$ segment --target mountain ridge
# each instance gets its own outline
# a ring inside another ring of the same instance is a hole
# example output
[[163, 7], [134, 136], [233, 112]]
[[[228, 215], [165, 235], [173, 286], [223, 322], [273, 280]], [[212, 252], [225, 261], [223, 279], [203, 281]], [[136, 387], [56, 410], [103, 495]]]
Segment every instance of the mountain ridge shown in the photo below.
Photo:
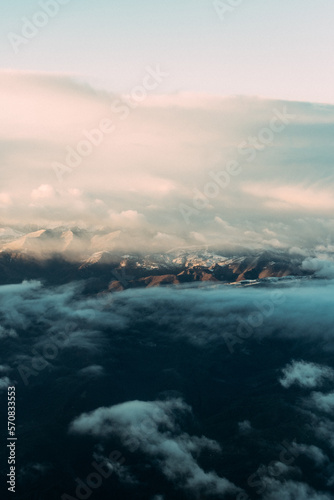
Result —
[[275, 277], [280, 278], [290, 276], [311, 276], [315, 273], [303, 267], [304, 256], [292, 256], [285, 252], [273, 252], [265, 251], [254, 253], [250, 255], [221, 255], [205, 250], [191, 253], [185, 252], [153, 254], [126, 254], [122, 255], [110, 252], [99, 252], [84, 260], [68, 260], [61, 253], [45, 259], [39, 259], [33, 256], [17, 251], [0, 251], [0, 284], [20, 283], [25, 280], [39, 280], [51, 285], [59, 285], [74, 281], [87, 281], [87, 290], [94, 293], [110, 291], [117, 291], [129, 288], [161, 286], [205, 282], [238, 283], [243, 281], [258, 280]]

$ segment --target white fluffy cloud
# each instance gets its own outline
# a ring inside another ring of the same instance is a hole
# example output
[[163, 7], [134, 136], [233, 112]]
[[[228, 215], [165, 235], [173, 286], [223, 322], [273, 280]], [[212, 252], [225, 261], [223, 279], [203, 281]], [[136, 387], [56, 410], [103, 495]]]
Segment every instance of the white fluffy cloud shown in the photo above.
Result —
[[239, 489], [226, 479], [220, 477], [213, 471], [205, 472], [198, 464], [195, 458], [202, 450], [208, 449], [215, 453], [220, 451], [219, 444], [204, 437], [196, 437], [180, 431], [177, 419], [178, 414], [191, 411], [189, 406], [179, 399], [172, 399], [167, 401], [144, 402], [140, 401], [131, 401], [110, 407], [101, 407], [89, 413], [82, 414], [73, 421], [70, 426], [70, 433], [87, 434], [102, 436], [117, 435], [121, 439], [124, 446], [131, 451], [139, 450], [153, 458], [167, 479], [185, 490], [198, 491], [204, 495], [217, 494], [238, 493]]

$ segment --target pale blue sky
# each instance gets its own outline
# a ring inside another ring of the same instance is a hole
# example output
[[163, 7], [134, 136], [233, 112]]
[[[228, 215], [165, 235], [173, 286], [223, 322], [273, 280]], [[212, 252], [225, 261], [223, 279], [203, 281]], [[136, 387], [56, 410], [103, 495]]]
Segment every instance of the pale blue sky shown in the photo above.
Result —
[[159, 90], [168, 92], [181, 91], [205, 92], [223, 95], [241, 94], [280, 98], [334, 103], [334, 74], [331, 55], [334, 45], [334, 0], [244, 0], [221, 20], [215, 11], [212, 0], [70, 0], [68, 4], [61, 6], [58, 14], [27, 44], [19, 46], [19, 53], [15, 54], [8, 38], [8, 32], [21, 33], [24, 16], [31, 18], [40, 8], [38, 0], [12, 0], [6, 3], [6, 11], [0, 21], [1, 43], [0, 64], [2, 68], [55, 72], [74, 72], [95, 83], [116, 91], [127, 91], [140, 82], [147, 65], [158, 64], [171, 75]]

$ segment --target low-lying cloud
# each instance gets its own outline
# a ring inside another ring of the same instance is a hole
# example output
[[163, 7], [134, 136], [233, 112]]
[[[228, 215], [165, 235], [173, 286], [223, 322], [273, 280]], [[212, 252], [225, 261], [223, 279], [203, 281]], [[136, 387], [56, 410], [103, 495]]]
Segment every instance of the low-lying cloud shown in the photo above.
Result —
[[[13, 382], [20, 390], [27, 421], [34, 423], [35, 413], [31, 414], [31, 391], [45, 387], [45, 410], [54, 416], [53, 405], [57, 405], [64, 438], [85, 448], [87, 461], [100, 457], [101, 463], [111, 449], [121, 449], [126, 463], [114, 473], [119, 491], [144, 490], [143, 478], [148, 470], [183, 493], [213, 497], [233, 495], [239, 500], [247, 498], [247, 478], [259, 468], [263, 472], [262, 483], [266, 485], [260, 500], [307, 498], [331, 500], [330, 489], [334, 482], [331, 458], [334, 449], [333, 394], [330, 386], [333, 379], [332, 355], [334, 344], [332, 325], [333, 281], [307, 278], [263, 281], [249, 286], [216, 284], [128, 290], [98, 295], [85, 295], [83, 282], [46, 288], [40, 281], [0, 287], [0, 320], [3, 331], [17, 334], [1, 336], [0, 373], [4, 391]], [[291, 442], [286, 457], [297, 456], [292, 468], [280, 466], [280, 477], [268, 474], [270, 461], [277, 461], [281, 451], [279, 445], [283, 440]], [[166, 496], [164, 489], [158, 484], [146, 497]], [[42, 463], [49, 460], [40, 452], [29, 461]], [[244, 478], [233, 475], [237, 461], [244, 472]], [[233, 354], [226, 344], [226, 334], [235, 341]], [[74, 487], [70, 480], [65, 491]], [[249, 405], [243, 403], [250, 393]], [[77, 472], [83, 479], [87, 472]], [[78, 459], [73, 452], [72, 463]]]

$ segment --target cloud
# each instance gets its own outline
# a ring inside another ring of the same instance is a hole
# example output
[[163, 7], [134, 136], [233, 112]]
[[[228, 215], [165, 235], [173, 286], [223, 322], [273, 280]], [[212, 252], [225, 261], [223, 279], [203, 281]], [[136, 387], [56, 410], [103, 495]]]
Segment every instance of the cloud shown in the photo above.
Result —
[[334, 262], [322, 259], [316, 258], [308, 258], [303, 262], [302, 267], [305, 270], [314, 272], [316, 277], [323, 278], [334, 279]]
[[102, 366], [98, 365], [90, 365], [80, 370], [79, 374], [81, 375], [85, 375], [91, 377], [97, 377], [103, 375], [104, 370]]
[[290, 210], [293, 208], [302, 209], [304, 213], [310, 211], [321, 212], [327, 212], [334, 209], [334, 198], [332, 192], [326, 189], [322, 189], [318, 190], [296, 186], [287, 185], [283, 186], [272, 186], [261, 183], [257, 184], [248, 184], [243, 187], [244, 191], [258, 197], [267, 199], [266, 204], [269, 207], [275, 207]]
[[32, 191], [31, 196], [33, 200], [35, 200], [51, 198], [54, 196], [54, 190], [52, 186], [45, 184], [43, 184], [36, 189]]
[[297, 482], [290, 480], [282, 482], [271, 478], [266, 481], [267, 490], [263, 496], [263, 500], [309, 500], [333, 500], [334, 497], [331, 494], [327, 493], [316, 492], [313, 488], [304, 483]]
[[[132, 324], [141, 324], [143, 310], [159, 329], [157, 335], [183, 339], [192, 344], [205, 346], [214, 343], [226, 343], [227, 336], [234, 344], [236, 350], [250, 339], [264, 339], [272, 336], [293, 339], [325, 339], [329, 348], [334, 348], [334, 338], [332, 334], [332, 315], [334, 282], [299, 280], [288, 280], [268, 290], [268, 284], [255, 288], [220, 285], [193, 287], [130, 289], [118, 294], [107, 294], [95, 297], [82, 295], [84, 283], [76, 283], [45, 289], [40, 282], [26, 282], [15, 285], [0, 286], [0, 312], [5, 336], [13, 329], [21, 337], [20, 331], [26, 331], [37, 321], [43, 318], [44, 332], [36, 345], [42, 346], [54, 335], [67, 334], [58, 342], [66, 348], [78, 346], [89, 348], [99, 344], [100, 348], [106, 340], [105, 330], [112, 325], [114, 331], [122, 332]], [[332, 377], [332, 371], [328, 367], [302, 361], [295, 361], [285, 367], [282, 377], [283, 384], [315, 384]], [[317, 310], [317, 329], [314, 328], [314, 310]], [[17, 342], [19, 337], [11, 336], [11, 340]], [[75, 325], [71, 330], [67, 325]], [[308, 307], [311, 301], [314, 308]]]
[[296, 451], [298, 455], [299, 454], [302, 454], [306, 456], [311, 460], [312, 460], [317, 467], [321, 467], [329, 461], [329, 460], [326, 454], [318, 447], [314, 445], [299, 444], [295, 442], [292, 445], [292, 449]]
[[334, 422], [328, 419], [320, 417], [314, 413], [311, 414], [313, 425], [315, 435], [334, 450]]
[[138, 213], [136, 210], [129, 210], [121, 212], [120, 214], [110, 212], [110, 221], [113, 227], [118, 229], [123, 228], [139, 228], [143, 226], [147, 226], [146, 219], [143, 214]]
[[0, 391], [5, 390], [7, 390], [11, 383], [10, 379], [7, 377], [4, 377], [0, 378]]
[[[7, 332], [13, 327], [18, 336], [4, 338], [1, 356], [2, 377], [13, 378], [12, 371], [23, 388], [16, 368], [23, 363], [30, 367], [34, 352], [43, 355], [47, 346], [57, 338], [58, 358], [47, 360], [47, 369], [28, 380], [33, 384], [60, 384], [74, 390], [70, 393], [64, 390], [62, 408], [65, 421], [71, 423], [71, 431], [80, 436], [91, 435], [96, 443], [121, 443], [127, 467], [115, 471], [123, 487], [142, 487], [143, 474], [134, 464], [139, 453], [143, 464], [189, 495], [222, 496], [228, 491], [237, 496], [233, 484], [239, 481], [229, 474], [228, 457], [240, 457], [240, 444], [245, 453], [244, 470], [246, 479], [258, 466], [259, 455], [254, 456], [254, 438], [263, 464], [276, 457], [276, 428], [268, 427], [267, 398], [273, 398], [277, 415], [300, 423], [291, 430], [299, 444], [293, 443], [291, 447], [304, 456], [292, 471], [282, 471], [293, 483], [269, 482], [265, 493], [269, 500], [302, 498], [329, 499], [328, 493], [314, 492], [321, 479], [322, 489], [326, 490], [333, 475], [329, 459], [334, 446], [332, 414], [332, 393], [310, 392], [326, 382], [331, 383], [333, 372], [329, 362], [334, 343], [332, 328], [333, 282], [329, 280], [286, 279], [265, 281], [260, 285], [252, 286], [215, 284], [201, 287], [182, 287], [151, 289], [129, 289], [121, 293], [94, 295], [86, 294], [83, 282], [48, 288], [37, 282], [0, 286], [0, 316], [2, 328]], [[228, 384], [234, 396], [242, 401], [245, 393], [237, 394], [239, 383], [233, 385], [235, 372], [243, 375], [248, 395], [248, 387], [258, 387], [259, 380], [280, 393], [279, 399], [265, 392], [261, 396], [265, 404], [259, 407], [256, 400], [251, 407], [223, 418], [230, 397], [221, 389]], [[241, 350], [232, 356], [225, 343], [225, 332], [237, 335], [241, 325], [249, 324], [260, 310], [262, 319], [236, 347]], [[183, 359], [189, 352], [198, 353], [191, 362], [200, 370], [204, 386], [197, 388], [197, 382], [189, 378], [189, 370]], [[128, 385], [130, 369], [136, 384], [149, 379], [148, 374], [154, 373], [154, 383], [144, 387], [152, 393], [151, 401], [133, 400], [147, 397], [147, 392], [138, 395], [136, 386]], [[293, 391], [282, 391], [277, 384], [277, 373], [283, 365], [279, 377], [283, 386], [291, 387], [295, 384], [309, 391], [307, 398], [295, 400]], [[102, 408], [100, 394], [95, 395], [94, 376], [101, 376], [99, 384], [108, 401]], [[316, 470], [310, 477], [303, 476], [299, 467], [304, 463]], [[256, 371], [260, 353], [268, 354], [264, 370]], [[195, 432], [190, 408], [180, 397], [186, 397], [196, 412]], [[81, 412], [73, 421], [72, 404], [80, 404]], [[310, 344], [317, 363], [303, 360], [310, 352]], [[145, 356], [140, 358], [136, 355], [146, 351], [153, 365], [148, 367]], [[290, 345], [299, 357], [298, 361], [289, 359]], [[250, 372], [243, 372], [245, 355], [249, 361]], [[175, 361], [175, 345], [180, 346], [181, 358]], [[165, 491], [158, 488], [148, 493], [148, 498]], [[164, 368], [160, 373], [161, 353], [164, 357]], [[204, 416], [207, 412], [209, 417], [201, 428]], [[203, 401], [198, 407], [198, 391]], [[247, 459], [252, 467], [250, 471], [245, 465]], [[84, 356], [77, 355], [80, 349], [84, 349]], [[92, 459], [89, 447], [87, 460]], [[128, 402], [118, 404], [122, 397]], [[277, 435], [282, 438], [281, 426]]]
[[153, 458], [167, 479], [181, 488], [192, 492], [200, 491], [203, 495], [236, 493], [240, 490], [226, 479], [220, 477], [214, 472], [206, 472], [199, 466], [194, 457], [198, 455], [202, 450], [208, 449], [212, 452], [219, 452], [220, 448], [216, 442], [203, 437], [196, 437], [180, 431], [176, 416], [189, 412], [190, 408], [180, 399], [172, 399], [167, 401], [146, 402], [142, 401], [131, 401], [110, 407], [101, 407], [89, 413], [85, 413], [76, 418], [70, 425], [69, 433], [84, 434], [89, 434], [97, 437], [115, 435], [119, 437], [126, 448], [134, 450], [139, 450], [149, 457]]
[[296, 361], [294, 360], [282, 370], [283, 374], [279, 381], [283, 387], [288, 388], [295, 384], [305, 388], [314, 388], [323, 384], [326, 379], [333, 380], [334, 378], [334, 370], [329, 367], [303, 361]]
[[18, 336], [16, 331], [12, 328], [6, 329], [4, 327], [0, 326], [0, 341], [1, 339], [10, 338], [15, 338]]
[[[44, 325], [53, 333], [57, 331], [65, 331], [65, 326], [76, 325], [88, 330], [93, 336], [95, 324], [106, 325], [113, 317], [115, 326], [125, 326], [128, 321], [124, 322], [122, 316], [115, 311], [103, 309], [110, 304], [110, 297], [106, 296], [99, 298], [84, 298], [80, 295], [85, 284], [81, 282], [74, 282], [66, 285], [48, 289], [47, 295], [41, 283], [37, 281], [27, 281], [20, 284], [0, 286], [0, 296], [1, 300], [0, 311], [4, 324], [12, 325], [12, 327], [1, 326], [0, 333], [6, 337], [18, 338], [14, 328], [27, 330], [33, 325], [37, 318], [43, 318]], [[73, 341], [75, 336], [80, 335], [79, 331], [73, 331]]]
[[31, 481], [32, 480], [36, 480], [36, 478], [39, 478], [47, 473], [53, 467], [49, 465], [51, 464], [29, 463], [19, 468], [19, 474], [18, 474], [21, 481], [23, 480], [27, 480]]
[[[222, 245], [223, 241], [252, 248], [300, 248], [311, 250], [324, 241], [333, 230], [332, 213], [333, 204], [332, 147], [332, 129], [334, 121], [334, 106], [323, 110], [309, 104], [240, 97], [226, 98], [204, 95], [180, 94], [150, 97], [134, 109], [129, 106], [125, 96], [99, 91], [69, 76], [28, 72], [0, 71], [0, 100], [3, 122], [0, 127], [3, 161], [3, 178], [0, 206], [4, 207], [6, 225], [30, 224], [31, 220], [44, 229], [57, 226], [93, 228], [104, 227], [111, 233], [121, 230], [115, 247], [148, 251], [153, 241], [157, 249], [168, 250], [174, 246], [193, 245], [201, 241], [210, 245]], [[269, 142], [265, 140], [272, 120], [279, 116], [284, 126]], [[53, 168], [55, 162], [68, 168], [60, 183]], [[101, 134], [97, 129], [106, 119], [112, 122], [114, 131]]]
[[245, 420], [243, 421], [238, 423], [238, 427], [240, 434], [246, 434], [250, 433], [253, 429], [252, 428], [251, 422], [249, 420]]
[[7, 193], [2, 192], [1, 194], [0, 192], [0, 206], [1, 208], [5, 208], [11, 205], [12, 205], [12, 201], [11, 196]]
[[11, 371], [11, 368], [7, 365], [0, 365], [0, 373], [5, 373]]
[[311, 395], [310, 400], [311, 404], [312, 404], [319, 410], [332, 414], [334, 409], [334, 392], [329, 393], [325, 394], [320, 392], [313, 392]]

